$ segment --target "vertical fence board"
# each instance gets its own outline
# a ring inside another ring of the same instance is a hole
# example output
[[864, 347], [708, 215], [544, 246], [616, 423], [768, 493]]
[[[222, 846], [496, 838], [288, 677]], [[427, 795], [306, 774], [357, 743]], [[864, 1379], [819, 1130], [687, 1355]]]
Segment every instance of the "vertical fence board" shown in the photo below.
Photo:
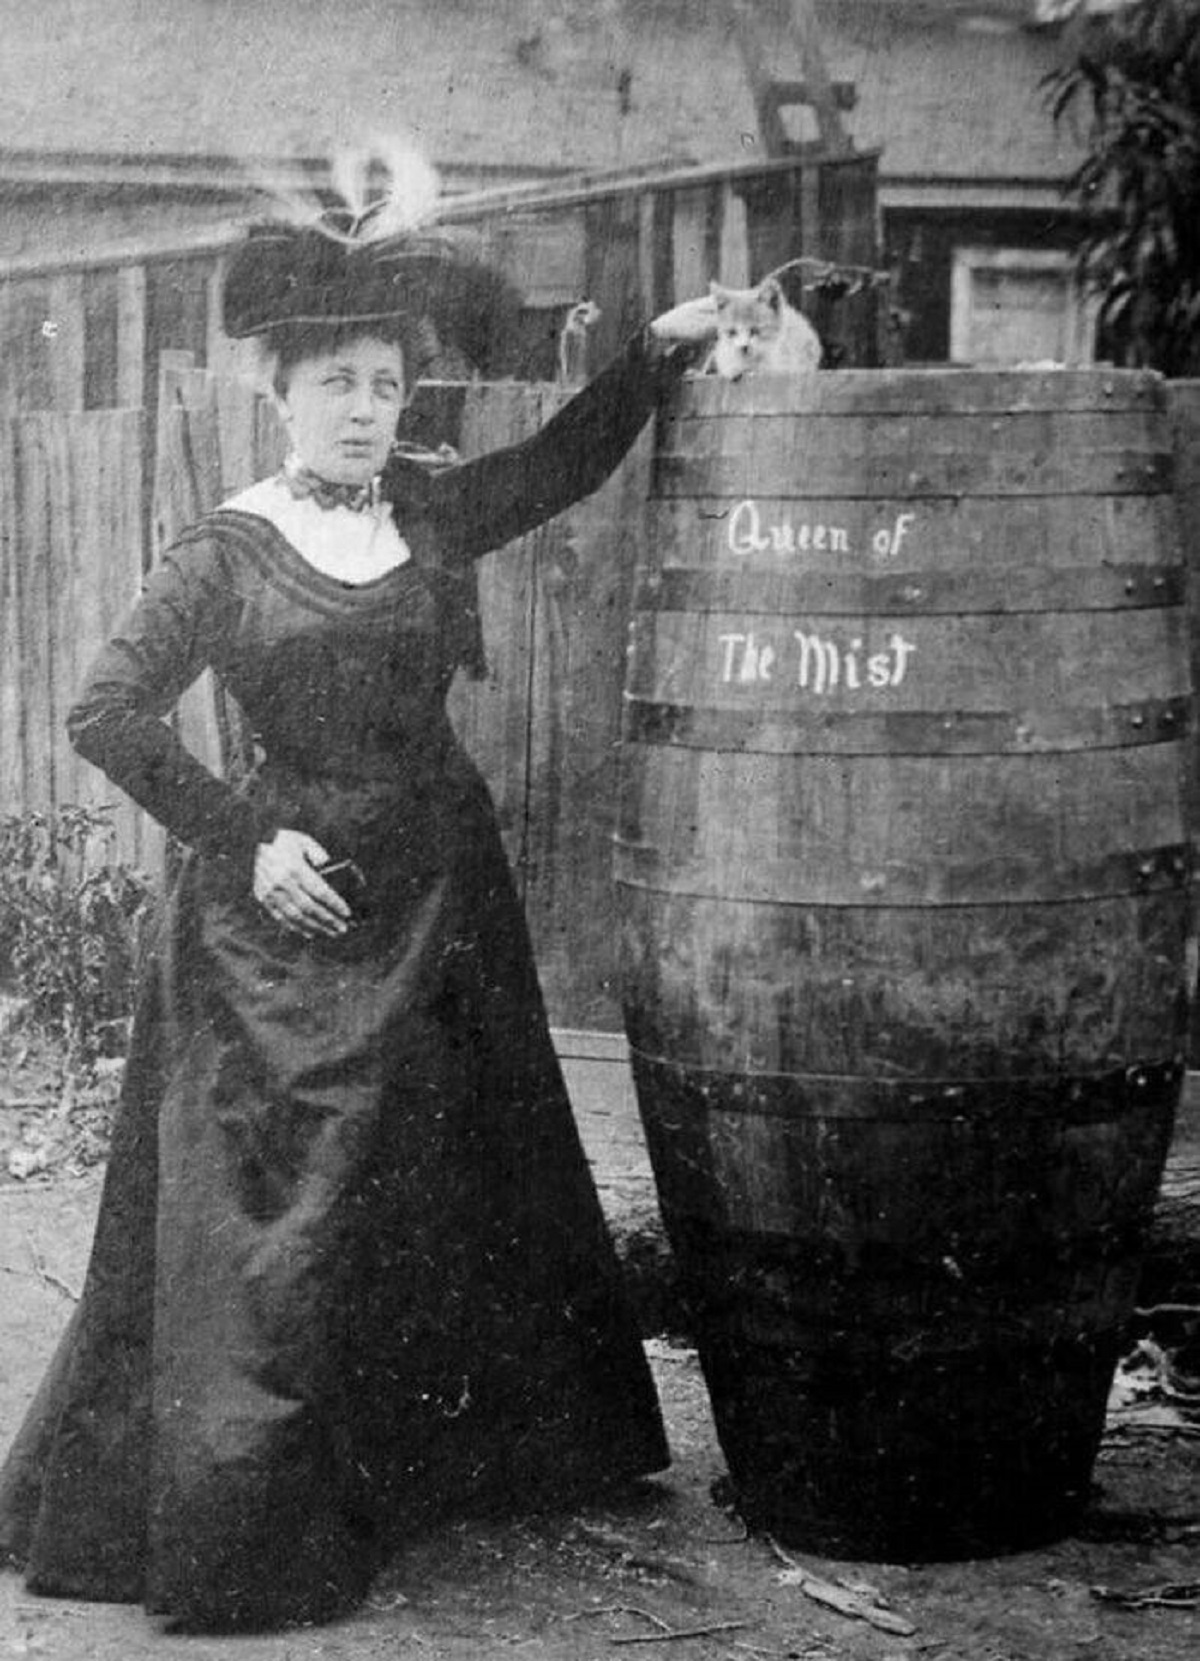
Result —
[[727, 181], [720, 190], [719, 228], [718, 280], [727, 286], [737, 288], [749, 286], [751, 282], [747, 222], [745, 203]]
[[43, 326], [50, 322], [48, 284], [43, 275], [23, 278], [0, 280], [0, 411], [9, 413], [54, 407], [53, 382], [49, 361], [50, 334]]
[[620, 1016], [615, 990], [614, 927], [611, 868], [625, 656], [633, 579], [640, 545], [652, 442], [648, 431], [605, 487], [554, 521], [539, 552], [534, 620], [529, 799], [530, 880], [526, 907], [547, 999], [556, 1025], [619, 1030]]
[[708, 188], [702, 187], [675, 191], [673, 201], [673, 284], [676, 301], [703, 293], [712, 272], [708, 251], [709, 239], [708, 231], [710, 198]]
[[52, 717], [54, 701], [50, 613], [51, 595], [48, 484], [43, 417], [29, 417], [16, 424], [16, 488], [21, 514], [17, 555], [19, 565], [18, 624], [21, 663], [25, 676], [23, 687], [24, 725], [23, 808], [43, 812], [52, 810], [54, 779]]
[[18, 813], [25, 805], [25, 749], [26, 695], [22, 622], [22, 552], [25, 545], [17, 484], [17, 428], [14, 420], [0, 420], [0, 555], [0, 814]]
[[[144, 437], [140, 410], [110, 411], [76, 422], [70, 472], [72, 577], [70, 606], [62, 652], [62, 679], [70, 700], [95, 654], [110, 637], [139, 591], [143, 564], [142, 475]], [[108, 806], [116, 847], [122, 858], [149, 872], [159, 868], [163, 835], [157, 826], [93, 768], [75, 758], [72, 799], [93, 806]]]
[[599, 304], [601, 315], [589, 338], [589, 363], [596, 368], [614, 356], [626, 338], [645, 321], [640, 261], [641, 218], [636, 196], [626, 195], [608, 198], [585, 209], [587, 293]]
[[0, 462], [4, 475], [2, 531], [0, 697], [0, 779], [4, 812], [50, 811], [70, 803], [110, 807], [117, 853], [131, 862], [145, 864], [146, 829], [141, 816], [96, 772], [77, 759], [67, 740], [64, 719], [88, 664], [136, 593], [141, 569], [141, 420], [138, 412], [103, 411], [69, 414], [46, 412], [0, 423]]
[[48, 286], [49, 311], [47, 320], [51, 326], [49, 362], [52, 388], [52, 408], [64, 411], [78, 411], [84, 408], [85, 364], [85, 311], [84, 280], [82, 272], [67, 272], [53, 276]]
[[[460, 738], [484, 773], [494, 799], [507, 852], [523, 893], [527, 885], [528, 745], [533, 612], [535, 601], [532, 545], [537, 537], [524, 539], [481, 561], [478, 576], [488, 670], [485, 680], [475, 682], [460, 675], [451, 693], [449, 709]], [[522, 385], [482, 385], [466, 387], [457, 446], [467, 458], [526, 436], [540, 424], [541, 390]]]
[[[83, 404], [86, 409], [112, 408], [119, 405], [117, 372], [120, 289], [117, 271], [109, 267], [84, 272], [83, 293], [83, 346], [84, 368]], [[140, 405], [140, 396], [134, 402]]]
[[116, 275], [117, 296], [116, 345], [116, 395], [118, 406], [138, 410], [143, 406], [145, 389], [146, 275], [144, 266], [130, 265], [119, 269]]

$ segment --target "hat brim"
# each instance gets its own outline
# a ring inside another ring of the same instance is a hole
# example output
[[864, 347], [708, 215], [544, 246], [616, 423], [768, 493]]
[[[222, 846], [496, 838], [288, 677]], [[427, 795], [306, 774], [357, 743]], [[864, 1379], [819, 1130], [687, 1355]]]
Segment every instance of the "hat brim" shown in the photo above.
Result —
[[504, 274], [477, 254], [470, 242], [446, 229], [375, 242], [346, 242], [315, 228], [265, 227], [251, 234], [232, 257], [223, 286], [223, 325], [231, 338], [270, 337], [285, 329], [310, 326], [431, 322], [442, 344], [455, 346], [482, 375], [503, 373], [514, 348], [516, 324], [522, 304], [520, 293]]

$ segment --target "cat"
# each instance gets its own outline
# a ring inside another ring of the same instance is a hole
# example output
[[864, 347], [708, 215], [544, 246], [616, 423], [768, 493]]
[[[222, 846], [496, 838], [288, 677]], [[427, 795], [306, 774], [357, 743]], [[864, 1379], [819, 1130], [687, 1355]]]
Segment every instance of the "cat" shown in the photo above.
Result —
[[808, 374], [817, 370], [823, 357], [820, 339], [807, 318], [789, 303], [778, 280], [770, 276], [753, 289], [732, 289], [712, 281], [709, 289], [716, 308], [717, 340], [704, 366], [705, 373], [713, 373], [735, 381], [750, 373]]

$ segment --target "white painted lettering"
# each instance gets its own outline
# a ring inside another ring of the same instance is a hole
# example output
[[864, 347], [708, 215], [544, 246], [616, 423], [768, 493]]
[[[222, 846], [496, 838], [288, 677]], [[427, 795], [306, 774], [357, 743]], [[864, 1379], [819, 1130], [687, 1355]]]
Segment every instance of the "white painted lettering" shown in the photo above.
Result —
[[771, 547], [770, 539], [762, 534], [760, 515], [757, 505], [752, 499], [744, 499], [733, 509], [729, 519], [727, 535], [729, 549], [732, 553], [743, 556], [756, 552], [765, 552]]
[[797, 685], [819, 695], [836, 688], [840, 672], [840, 655], [838, 647], [834, 641], [802, 631], [794, 631], [794, 637], [800, 648], [800, 657], [797, 673]]
[[882, 689], [888, 687], [891, 683], [891, 661], [890, 654], [885, 652], [870, 655], [867, 660], [867, 673], [869, 682], [873, 689]]
[[721, 634], [718, 639], [724, 649], [721, 678], [723, 682], [729, 683], [734, 677], [738, 647], [744, 645], [746, 638], [745, 634], [739, 633]]
[[[739, 556], [770, 552], [780, 555], [788, 555], [810, 551], [847, 553], [851, 550], [846, 527], [785, 519], [765, 524], [759, 505], [752, 499], [743, 499], [730, 512], [727, 523], [727, 545], [730, 552]], [[879, 537], [887, 537], [887, 531], [876, 534], [876, 551], [887, 553], [887, 548], [879, 549]]]
[[915, 649], [915, 643], [903, 639], [898, 633], [894, 633], [891, 637], [889, 644], [895, 656], [895, 665], [893, 670], [891, 684], [899, 687], [904, 677], [908, 657]]

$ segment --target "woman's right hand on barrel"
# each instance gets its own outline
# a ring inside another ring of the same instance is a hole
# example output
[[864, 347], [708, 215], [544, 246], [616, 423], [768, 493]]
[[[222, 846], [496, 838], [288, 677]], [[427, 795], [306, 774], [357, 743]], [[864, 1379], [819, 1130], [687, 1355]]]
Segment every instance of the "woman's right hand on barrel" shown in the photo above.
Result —
[[336, 938], [349, 930], [352, 914], [344, 899], [318, 874], [317, 867], [329, 862], [326, 851], [311, 835], [282, 827], [269, 842], [259, 843], [254, 857], [253, 897], [268, 916], [280, 926], [309, 938], [319, 935]]
[[715, 298], [710, 294], [686, 300], [653, 318], [648, 325], [651, 336], [665, 343], [702, 344], [715, 338], [717, 333], [717, 312]]

